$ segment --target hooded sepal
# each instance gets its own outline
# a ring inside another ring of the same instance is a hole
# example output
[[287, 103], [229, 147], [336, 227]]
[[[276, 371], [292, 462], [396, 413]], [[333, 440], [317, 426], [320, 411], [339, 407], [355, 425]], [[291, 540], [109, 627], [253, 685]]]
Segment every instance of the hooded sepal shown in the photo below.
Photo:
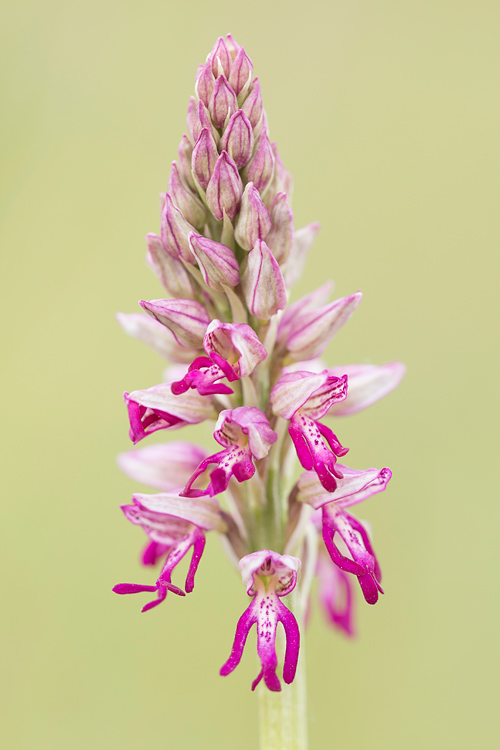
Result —
[[197, 181], [202, 188], [206, 189], [212, 176], [216, 162], [219, 156], [215, 140], [212, 133], [212, 129], [204, 127], [201, 131], [193, 150], [192, 155], [192, 169]]
[[258, 78], [254, 78], [250, 86], [248, 95], [243, 103], [241, 108], [251, 123], [254, 131], [262, 119], [263, 107], [260, 84]]
[[285, 283], [279, 265], [264, 240], [258, 240], [248, 255], [246, 268], [242, 276], [241, 282], [247, 304], [252, 314], [262, 321], [267, 321], [280, 310], [286, 308], [287, 300]]
[[250, 85], [253, 71], [253, 66], [252, 62], [246, 53], [243, 47], [239, 47], [232, 64], [228, 79], [230, 85], [238, 97], [239, 101], [244, 97]]
[[146, 234], [147, 252], [147, 263], [155, 273], [166, 290], [169, 295], [174, 298], [191, 297], [195, 294], [192, 278], [186, 270], [181, 262], [167, 252], [162, 241], [161, 237], [153, 233]]
[[201, 347], [210, 318], [206, 310], [202, 304], [194, 300], [188, 299], [177, 299], [173, 300], [160, 299], [147, 301], [142, 300], [138, 303], [148, 314], [171, 330], [175, 338], [179, 344], [188, 347]]
[[182, 180], [179, 171], [176, 161], [173, 161], [168, 186], [168, 191], [172, 198], [174, 204], [181, 212], [187, 221], [194, 227], [203, 227], [205, 222], [206, 214], [206, 208], [198, 197]]
[[195, 391], [190, 391], [179, 396], [172, 393], [171, 385], [166, 383], [143, 390], [138, 390], [124, 394], [124, 399], [127, 406], [130, 425], [130, 438], [134, 444], [138, 442], [148, 435], [160, 429], [178, 429], [188, 424], [197, 424], [211, 418], [215, 418], [215, 412], [211, 398], [199, 394]]
[[294, 616], [279, 599], [291, 592], [295, 587], [301, 563], [299, 559], [288, 555], [281, 555], [271, 550], [262, 550], [242, 557], [239, 565], [248, 595], [253, 597], [251, 604], [238, 621], [233, 645], [230, 657], [220, 670], [222, 677], [230, 674], [240, 662], [248, 634], [253, 624], [257, 624], [257, 651], [262, 667], [259, 674], [252, 684], [253, 691], [262, 679], [270, 691], [281, 691], [281, 685], [276, 672], [278, 664], [275, 641], [278, 622], [282, 622], [286, 637], [286, 647], [283, 670], [283, 678], [286, 684], [290, 684], [294, 679], [299, 655], [300, 639], [299, 628]]
[[258, 240], [264, 240], [270, 231], [272, 224], [270, 214], [261, 199], [259, 191], [255, 187], [252, 182], [248, 182], [243, 193], [241, 203], [241, 209], [237, 219], [235, 230], [235, 238], [238, 243], [244, 250], [249, 251], [253, 248]]
[[330, 375], [326, 369], [319, 373], [313, 373], [305, 371], [288, 372], [281, 376], [271, 391], [270, 398], [274, 413], [286, 419], [291, 419], [298, 410], [316, 420], [324, 416], [335, 403], [345, 400], [348, 391], [347, 378], [346, 374], [340, 377]]
[[200, 353], [199, 349], [194, 347], [186, 347], [179, 344], [171, 331], [158, 321], [147, 315], [140, 313], [117, 313], [116, 317], [121, 327], [128, 335], [137, 339], [145, 343], [166, 359], [178, 363], [183, 363], [188, 364]]
[[272, 223], [272, 227], [266, 238], [266, 242], [271, 250], [278, 263], [281, 265], [285, 263], [290, 255], [293, 239], [293, 213], [288, 203], [286, 194], [283, 192], [277, 194], [272, 203], [270, 213]]
[[274, 154], [265, 129], [263, 129], [255, 146], [254, 153], [251, 159], [241, 172], [245, 183], [251, 181], [263, 196], [272, 179], [274, 170], [275, 160]]
[[171, 196], [167, 193], [165, 196], [165, 201], [161, 217], [161, 237], [165, 250], [175, 259], [181, 259], [190, 263], [194, 262], [189, 245], [189, 234], [194, 231], [194, 227], [186, 220], [181, 212], [173, 203]]
[[216, 80], [213, 89], [208, 105], [208, 109], [212, 120], [215, 126], [220, 129], [226, 126], [227, 122], [233, 113], [237, 111], [238, 107], [237, 96], [229, 84], [225, 75], [219, 75]]
[[237, 110], [230, 118], [219, 145], [220, 151], [225, 150], [234, 161], [238, 169], [241, 169], [248, 161], [253, 152], [254, 142], [253, 130], [250, 122], [245, 114], [242, 110]]
[[208, 207], [216, 219], [222, 221], [224, 217], [224, 211], [231, 220], [234, 219], [240, 208], [243, 189], [242, 181], [235, 163], [229, 156], [226, 151], [222, 151], [215, 165], [213, 173], [207, 187], [206, 196]]
[[[258, 460], [266, 456], [271, 446], [277, 439], [277, 435], [271, 428], [268, 420], [264, 413], [255, 407], [238, 407], [234, 409], [221, 411], [216, 426], [214, 437], [217, 442], [226, 448], [222, 451], [213, 455], [201, 462], [186, 485], [181, 495], [187, 497], [195, 497], [205, 495], [214, 496], [223, 492], [227, 489], [231, 477], [234, 476], [239, 483], [249, 479], [256, 473], [253, 459]], [[207, 470], [210, 464], [217, 464], [217, 468], [210, 473], [210, 482], [206, 489], [194, 489], [193, 485], [197, 478]]]
[[239, 282], [239, 264], [233, 252], [230, 248], [223, 244], [207, 238], [202, 235], [192, 233], [189, 239], [192, 252], [196, 258], [204, 280], [208, 287], [219, 292], [224, 292], [224, 286], [235, 287]]

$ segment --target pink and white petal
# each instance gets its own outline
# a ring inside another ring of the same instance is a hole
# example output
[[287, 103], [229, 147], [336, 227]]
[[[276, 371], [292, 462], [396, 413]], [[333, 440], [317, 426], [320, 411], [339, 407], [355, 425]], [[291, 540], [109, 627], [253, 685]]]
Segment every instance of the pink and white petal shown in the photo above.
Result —
[[128, 476], [134, 480], [161, 490], [168, 491], [183, 487], [200, 462], [207, 456], [207, 451], [200, 446], [183, 441], [172, 441], [167, 443], [152, 444], [146, 447], [125, 452], [118, 455], [117, 462], [120, 469]]
[[333, 405], [327, 414], [331, 416], [346, 416], [354, 414], [366, 408], [385, 396], [398, 386], [405, 374], [406, 368], [403, 363], [396, 361], [383, 365], [347, 365], [339, 367], [329, 368], [330, 375], [347, 374], [349, 384], [347, 396], [343, 402]]
[[116, 317], [121, 327], [128, 335], [145, 343], [162, 356], [167, 359], [180, 363], [189, 363], [199, 354], [199, 349], [186, 347], [179, 344], [176, 340], [173, 333], [161, 323], [148, 315], [139, 313], [124, 313], [118, 312]]
[[318, 509], [329, 503], [334, 503], [340, 507], [345, 508], [361, 502], [373, 495], [385, 490], [393, 473], [387, 468], [379, 469], [373, 468], [365, 470], [356, 470], [337, 463], [337, 469], [343, 474], [342, 478], [337, 479], [337, 486], [334, 492], [328, 492], [322, 486], [315, 472], [307, 471], [302, 474], [297, 482], [299, 490], [297, 500], [310, 504], [313, 508]]
[[197, 424], [207, 419], [215, 418], [216, 414], [211, 398], [206, 396], [202, 396], [195, 391], [189, 391], [180, 395], [173, 395], [170, 384], [166, 383], [146, 389], [133, 391], [128, 395], [128, 399], [148, 408], [170, 414], [186, 423]]
[[316, 374], [305, 371], [298, 371], [286, 373], [282, 375], [272, 389], [270, 396], [270, 400], [273, 407], [273, 413], [278, 415], [286, 419], [291, 419], [297, 410], [301, 408], [318, 388], [322, 387], [329, 376], [326, 370], [321, 373]]
[[220, 515], [220, 508], [217, 501], [210, 499], [181, 497], [177, 494], [169, 493], [160, 493], [151, 495], [138, 493], [133, 495], [134, 502], [143, 509], [150, 512], [167, 516], [172, 516], [183, 521], [193, 524], [201, 529], [224, 531], [226, 526]]

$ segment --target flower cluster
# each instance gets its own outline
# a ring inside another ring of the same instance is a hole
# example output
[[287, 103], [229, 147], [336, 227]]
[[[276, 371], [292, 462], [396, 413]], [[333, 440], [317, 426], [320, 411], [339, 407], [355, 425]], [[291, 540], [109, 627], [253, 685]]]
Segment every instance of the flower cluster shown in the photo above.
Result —
[[[169, 592], [182, 596], [192, 591], [207, 532], [220, 533], [231, 558], [239, 566], [251, 603], [238, 622], [231, 655], [220, 671], [226, 676], [238, 665], [250, 627], [257, 625], [257, 649], [262, 668], [251, 689], [262, 680], [271, 691], [281, 690], [275, 641], [279, 621], [287, 637], [282, 673], [285, 683], [293, 681], [299, 653], [301, 609], [294, 601], [308, 602], [311, 579], [318, 573], [320, 601], [330, 622], [348, 634], [353, 634], [353, 579], [357, 578], [367, 603], [375, 603], [382, 592], [380, 568], [366, 526], [351, 514], [350, 507], [385, 489], [392, 473], [387, 469], [354, 470], [339, 462], [348, 452], [326, 420], [359, 412], [395, 388], [405, 372], [401, 363], [323, 368], [319, 358], [340, 327], [349, 319], [361, 300], [360, 292], [329, 302], [329, 283], [288, 306], [289, 289], [300, 276], [319, 225], [313, 224], [295, 231], [291, 206], [292, 180], [281, 161], [276, 144], [271, 142], [258, 79], [246, 51], [230, 36], [218, 39], [205, 64], [200, 65], [188, 110], [187, 128], [172, 166], [166, 194], [162, 195], [160, 234], [147, 234], [147, 261], [165, 289], [164, 297], [139, 303], [144, 312], [117, 316], [126, 333], [143, 340], [173, 364], [160, 385], [124, 394], [134, 445], [157, 430], [175, 430], [212, 419], [215, 423], [214, 439], [223, 449], [209, 455], [202, 447], [181, 441], [155, 444], [120, 455], [119, 466], [131, 477], [160, 491], [156, 495], [135, 494], [132, 504], [121, 506], [126, 518], [143, 529], [148, 540], [140, 558], [145, 566], [162, 565], [155, 584], [120, 583], [113, 590], [120, 594], [150, 592], [155, 597], [142, 608], [144, 612], [163, 602]], [[192, 549], [184, 590], [172, 582], [176, 567]], [[296, 455], [304, 471], [294, 485], [292, 457]], [[290, 607], [282, 599], [293, 592]]]

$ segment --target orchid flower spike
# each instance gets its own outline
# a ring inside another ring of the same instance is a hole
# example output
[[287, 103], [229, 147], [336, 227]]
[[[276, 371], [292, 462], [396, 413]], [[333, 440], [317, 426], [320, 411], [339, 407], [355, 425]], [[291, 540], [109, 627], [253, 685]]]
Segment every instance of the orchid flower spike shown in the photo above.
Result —
[[[120, 594], [148, 592], [154, 596], [142, 609], [149, 610], [165, 600], [168, 591], [181, 597], [192, 590], [208, 533], [219, 536], [232, 564], [240, 569], [251, 602], [238, 623], [230, 657], [221, 670], [222, 676], [231, 673], [240, 661], [249, 629], [257, 625], [257, 651], [262, 667], [251, 689], [281, 691], [281, 675], [275, 641], [279, 621], [287, 635], [282, 680], [291, 683], [297, 669], [301, 628], [305, 627], [312, 580], [318, 576], [320, 603], [330, 625], [350, 636], [355, 632], [356, 577], [367, 602], [374, 604], [382, 593], [380, 568], [366, 525], [351, 514], [351, 506], [385, 489], [391, 476], [390, 469], [357, 471], [338, 462], [349, 452], [325, 420], [358, 413], [394, 390], [406, 370], [401, 363], [330, 366], [320, 361], [337, 331], [347, 322], [361, 301], [361, 291], [331, 301], [332, 284], [328, 282], [289, 305], [291, 287], [299, 280], [320, 226], [314, 222], [296, 230], [292, 205], [293, 182], [271, 137], [259, 80], [246, 50], [230, 35], [219, 37], [198, 71], [187, 109], [186, 134], [180, 134], [177, 156], [164, 180], [168, 189], [160, 194], [159, 225], [146, 236], [147, 262], [159, 280], [157, 299], [140, 300], [141, 313], [117, 314], [124, 332], [148, 345], [170, 364], [157, 385], [124, 393], [133, 445], [161, 430], [168, 432], [205, 423], [222, 449], [212, 454], [188, 440], [169, 440], [120, 453], [118, 465], [132, 480], [151, 486], [157, 494], [134, 494], [131, 503], [121, 506], [126, 518], [147, 535], [140, 559], [147, 568], [160, 565], [156, 580], [146, 584], [120, 583], [113, 590]], [[174, 583], [178, 563], [191, 553], [184, 588]], [[304, 471], [295, 483], [297, 458]], [[293, 591], [287, 606], [282, 599]]]

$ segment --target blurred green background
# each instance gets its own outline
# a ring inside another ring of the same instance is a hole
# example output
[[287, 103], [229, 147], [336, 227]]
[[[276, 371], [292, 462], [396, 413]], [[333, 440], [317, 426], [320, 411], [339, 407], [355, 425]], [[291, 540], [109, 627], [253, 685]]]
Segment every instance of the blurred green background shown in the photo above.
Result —
[[[295, 297], [334, 277], [338, 297], [362, 288], [365, 301], [328, 350], [327, 363], [406, 361], [409, 373], [398, 392], [337, 427], [354, 467], [390, 466], [395, 474], [389, 490], [363, 506], [361, 516], [371, 521], [387, 594], [375, 608], [358, 601], [359, 638], [352, 643], [328, 628], [314, 604], [307, 640], [311, 749], [496, 748], [498, 691], [498, 493], [495, 480], [499, 357], [492, 324], [498, 319], [499, 81], [499, 2], [352, 0], [233, 3], [28, 0], [4, 7], [2, 25], [2, 220], [1, 224], [2, 388], [2, 695], [4, 747], [24, 750], [172, 748], [249, 749], [257, 746], [256, 696], [249, 689], [257, 668], [252, 636], [240, 669], [224, 680], [217, 673], [229, 653], [236, 621], [248, 598], [215, 537], [210, 539], [194, 593], [142, 616], [139, 597], [116, 597], [110, 590], [117, 581], [149, 581], [137, 560], [143, 533], [126, 522], [118, 508], [137, 487], [115, 469], [114, 454], [129, 447], [122, 392], [159, 383], [163, 363], [140, 343], [125, 337], [114, 320], [115, 310], [136, 311], [137, 299], [161, 296], [159, 284], [144, 265], [144, 233], [159, 230], [158, 193], [166, 188], [171, 158], [175, 158], [196, 71], [218, 36], [230, 31], [247, 50], [260, 78], [272, 136], [295, 179], [295, 227], [318, 219], [323, 225]], [[207, 431], [192, 429], [186, 435], [211, 442]]]

